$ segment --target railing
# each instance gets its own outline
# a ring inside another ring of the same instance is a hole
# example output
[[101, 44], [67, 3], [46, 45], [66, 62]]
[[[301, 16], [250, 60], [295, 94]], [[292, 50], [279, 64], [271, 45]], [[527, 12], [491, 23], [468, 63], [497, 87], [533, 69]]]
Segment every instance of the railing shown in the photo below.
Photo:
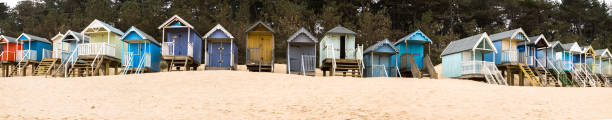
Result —
[[592, 64], [592, 69], [593, 73], [598, 74], [602, 74], [602, 68], [601, 64]]
[[[328, 52], [326, 57], [329, 58], [330, 58], [330, 54], [331, 55], [332, 61], [332, 68], [333, 70], [331, 71], [335, 71], [336, 67], [337, 67], [336, 64], [335, 49], [334, 51], [333, 45], [329, 44], [331, 45], [326, 45], [327, 47], [325, 48], [327, 48], [326, 52]], [[328, 53], [331, 52], [331, 54]]]
[[495, 83], [501, 85], [508, 85], [507, 82], [500, 71], [499, 70], [494, 62], [484, 62], [485, 69], [483, 70], [487, 71], [486, 74], [491, 74], [489, 75], [496, 79]]
[[76, 47], [75, 50], [72, 51], [72, 53], [67, 53], [70, 54], [67, 60], [64, 61], [60, 64], [59, 69], [58, 67], [54, 73], [54, 75], [60, 71], [63, 67], [64, 69], [64, 77], [68, 77], [68, 66], [69, 64], [67, 63], [72, 63], [69, 65], [74, 66], [74, 64], [77, 60], [78, 56], [78, 53], [79, 47]]
[[[138, 74], [145, 72], [143, 70], [144, 67], [148, 65], [149, 62], [150, 64], [150, 59], [151, 58], [147, 56], [149, 55], [147, 54], [143, 54], [140, 59], [136, 70], [135, 73]], [[147, 58], [149, 58], [149, 59], [147, 59]]]
[[[371, 73], [373, 74], [370, 76], [375, 77], [389, 77], [388, 74], [387, 69], [388, 68], [384, 66], [386, 65], [373, 65], [372, 68]], [[382, 76], [377, 76], [379, 75], [384, 75]]]
[[173, 56], [174, 56], [175, 47], [175, 43], [173, 42], [163, 42], [162, 45], [162, 55]]
[[464, 61], [462, 64], [462, 70], [461, 74], [463, 75], [474, 74], [483, 74], [483, 68], [485, 61]]
[[194, 52], [192, 43], [188, 43], [187, 55], [191, 57], [193, 57], [193, 53], [194, 55], [193, 51]]
[[52, 54], [53, 54], [51, 50], [43, 49], [42, 55], [42, 59], [48, 58], [52, 58]]
[[501, 57], [501, 62], [503, 63], [514, 62], [518, 62], [518, 51], [516, 50], [504, 50], [503, 52], [502, 50]]
[[531, 56], [524, 52], [521, 52], [517, 55], [519, 55], [518, 60], [519, 58], [519, 62], [524, 63], [528, 65], [533, 65], [535, 64], [534, 59], [536, 57], [532, 56]]
[[[301, 66], [302, 70], [301, 68], [302, 73], [304, 76], [307, 75], [306, 72], [315, 72], [316, 70], [316, 56], [310, 55], [302, 55], [301, 58]], [[290, 70], [289, 72], [291, 72]]]
[[62, 53], [63, 55], [64, 51], [60, 49], [54, 49], [52, 52], [52, 58], [56, 58], [61, 59], [62, 57]]
[[132, 66], [132, 61], [131, 63], [133, 54], [132, 52], [128, 52], [128, 53], [123, 55], [123, 58], [126, 58], [124, 59], [123, 60], [123, 64], [121, 64], [125, 67], [126, 66]]
[[2, 58], [0, 60], [5, 61], [10, 61], [9, 56], [14, 56], [17, 54], [15, 52], [5, 51], [3, 51], [2, 54]]
[[20, 61], [29, 60], [36, 60], [37, 52], [38, 51], [32, 50], [18, 50], [17, 53], [17, 58], [16, 56], [17, 61], [22, 62]]
[[261, 64], [262, 60], [261, 53], [261, 49], [259, 48], [247, 48], [247, 52], [246, 56], [247, 60], [247, 64]]
[[78, 45], [79, 55], [102, 55], [115, 56], [115, 48], [113, 45], [106, 43], [87, 43], [83, 44]]

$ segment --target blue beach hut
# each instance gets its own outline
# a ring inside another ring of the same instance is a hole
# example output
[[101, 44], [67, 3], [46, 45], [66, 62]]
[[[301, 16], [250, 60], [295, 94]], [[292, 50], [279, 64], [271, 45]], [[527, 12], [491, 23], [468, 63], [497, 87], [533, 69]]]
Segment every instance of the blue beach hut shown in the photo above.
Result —
[[485, 65], [494, 65], [494, 62], [492, 60], [488, 60], [484, 58], [484, 54], [490, 53], [494, 55], [497, 51], [497, 49], [494, 45], [491, 40], [486, 33], [482, 33], [477, 35], [472, 36], [451, 42], [444, 50], [441, 54], [442, 60], [442, 75], [449, 78], [484, 78], [486, 73], [483, 71]]
[[129, 53], [124, 53], [124, 59], [125, 67], [124, 71], [127, 70], [132, 70], [136, 72], [160, 72], [161, 52], [161, 46], [159, 42], [153, 37], [133, 26], [127, 30], [125, 34], [120, 39], [128, 44], [127, 51]]
[[17, 39], [22, 45], [23, 43], [23, 50], [17, 52], [17, 59], [28, 60], [32, 60], [40, 62], [43, 58], [51, 58], [52, 52], [52, 47], [51, 43], [48, 39], [24, 33], [22, 33]]
[[82, 33], [71, 31], [73, 30], [68, 30], [62, 38], [61, 41], [65, 43], [66, 46], [66, 43], [68, 47], [64, 47], [68, 49], [62, 49], [67, 52], [62, 52], [62, 58], [66, 58], [66, 60], [61, 60], [64, 62], [71, 62], [75, 61], [78, 57], [79, 53], [77, 48], [80, 44], [84, 44], [89, 43], [90, 37], [86, 35], [80, 34]]
[[380, 41], [364, 50], [364, 52], [363, 57], [365, 66], [364, 75], [366, 77], [384, 77], [395, 76], [399, 74], [399, 73], [394, 71], [398, 71], [392, 61], [392, 56], [400, 52], [388, 39], [387, 39]]
[[185, 70], [190, 70], [190, 68], [196, 69], [201, 64], [202, 54], [202, 40], [199, 34], [192, 25], [177, 15], [174, 15], [157, 28], [162, 30], [162, 59], [168, 63], [168, 72], [174, 67], [185, 67]]
[[237, 56], [237, 46], [233, 41], [234, 37], [223, 27], [219, 24], [218, 24], [201, 38], [205, 40], [204, 44], [205, 50], [205, 69], [210, 70], [230, 70], [235, 69], [235, 56]]

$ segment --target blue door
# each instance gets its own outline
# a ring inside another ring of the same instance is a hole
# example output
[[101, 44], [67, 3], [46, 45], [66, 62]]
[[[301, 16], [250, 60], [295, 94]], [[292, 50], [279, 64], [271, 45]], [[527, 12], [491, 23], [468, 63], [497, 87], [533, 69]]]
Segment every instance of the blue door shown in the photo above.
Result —
[[231, 51], [231, 47], [230, 43], [216, 42], [210, 42], [208, 46], [209, 55], [208, 57], [210, 66], [229, 67], [230, 65]]

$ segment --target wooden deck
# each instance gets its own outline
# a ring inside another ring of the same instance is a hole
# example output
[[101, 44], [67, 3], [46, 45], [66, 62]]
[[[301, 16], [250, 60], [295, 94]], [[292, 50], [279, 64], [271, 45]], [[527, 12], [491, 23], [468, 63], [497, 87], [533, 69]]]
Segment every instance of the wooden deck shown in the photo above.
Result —
[[[327, 59], [324, 59], [320, 68], [323, 72], [323, 76], [327, 76], [326, 72], [329, 71], [329, 75], [332, 76], [347, 76], [347, 73], [350, 73], [352, 77], [362, 77], [361, 64], [361, 60], [349, 59], [335, 59], [336, 64], [336, 68], [334, 70], [333, 65], [333, 63], [334, 59], [329, 58], [325, 58]], [[340, 72], [342, 74], [336, 74], [336, 72]]]
[[260, 64], [252, 63], [250, 64], [246, 64], [247, 69], [252, 72], [273, 72], [273, 64], [271, 63], [264, 63]]
[[[201, 64], [197, 62], [195, 62], [193, 57], [189, 56], [169, 56], [164, 55], [162, 58], [168, 65], [167, 71], [184, 71], [197, 70], [197, 67]], [[177, 68], [173, 70], [172, 68]], [[185, 69], [180, 69], [183, 68]]]

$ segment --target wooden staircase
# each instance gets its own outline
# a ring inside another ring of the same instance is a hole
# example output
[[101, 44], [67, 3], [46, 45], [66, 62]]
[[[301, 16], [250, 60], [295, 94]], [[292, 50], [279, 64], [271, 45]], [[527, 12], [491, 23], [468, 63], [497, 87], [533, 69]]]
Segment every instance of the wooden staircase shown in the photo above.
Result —
[[518, 67], [523, 74], [525, 75], [525, 79], [527, 79], [533, 87], [534, 86], [542, 86], [542, 84], [538, 81], [540, 81], [539, 79], [534, 73], [528, 66], [529, 65], [523, 64], [518, 64]]
[[[197, 66], [195, 66], [193, 65], [194, 61], [191, 57], [185, 56], [168, 56], [163, 59], [168, 63], [168, 67], [167, 70], [170, 71], [190, 71], [193, 66], [193, 70], [197, 70]], [[182, 67], [186, 69], [183, 70], [179, 69]], [[177, 68], [173, 70], [172, 68]]]
[[559, 87], [562, 86], [560, 82], [556, 79], [554, 75], [544, 68], [540, 67], [534, 67], [535, 72], [538, 77], [539, 77], [540, 81], [541, 82], [543, 86], [550, 87], [555, 86]]
[[429, 55], [425, 55], [423, 59], [423, 68], [428, 72], [422, 75], [425, 76], [429, 77], [433, 79], [438, 79], [438, 75], [432, 62], [431, 63], [431, 59]]
[[603, 85], [603, 87], [612, 87], [610, 84], [610, 80], [611, 78], [605, 74], [600, 74], [599, 76], [602, 81]]
[[25, 77], [26, 72], [26, 70], [25, 72], [27, 66], [30, 65], [30, 61], [28, 60], [27, 60], [23, 62], [19, 62], [13, 69], [12, 68], [9, 74], [9, 76], [15, 76], [19, 73], [17, 72], [21, 70], [22, 73]]
[[57, 68], [58, 65], [59, 67], [60, 61], [61, 63], [60, 59], [54, 58], [44, 58], [39, 64], [36, 70], [34, 71], [33, 76], [48, 75], [50, 75], [53, 68]]
[[574, 85], [572, 81], [567, 75], [564, 71], [560, 71], [558, 72], [553, 72], [554, 75], [558, 78], [561, 85], [562, 86], [572, 86]]
[[342, 59], [335, 59], [335, 65], [332, 64], [334, 64], [333, 59], [329, 58], [328, 58], [323, 61], [323, 66], [322, 64], [321, 68], [323, 71], [323, 75], [326, 76], [326, 72], [324, 71], [328, 71], [330, 72], [330, 76], [347, 76], [347, 73], [351, 73], [350, 77], [362, 77], [361, 66], [362, 68], [361, 61], [362, 60]]

